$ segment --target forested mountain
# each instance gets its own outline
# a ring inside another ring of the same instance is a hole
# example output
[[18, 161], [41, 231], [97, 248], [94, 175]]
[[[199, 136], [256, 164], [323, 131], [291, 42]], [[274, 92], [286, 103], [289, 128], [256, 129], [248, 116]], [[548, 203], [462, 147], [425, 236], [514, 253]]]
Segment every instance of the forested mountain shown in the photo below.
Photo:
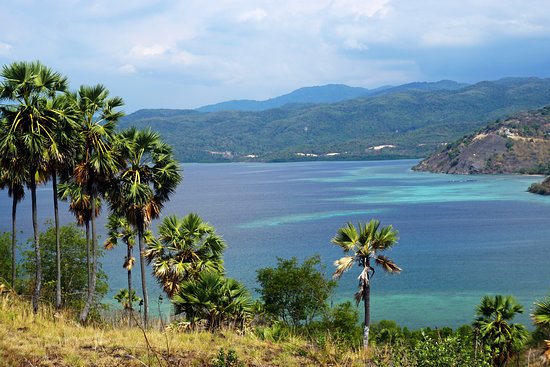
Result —
[[385, 86], [374, 89], [367, 89], [359, 87], [354, 87], [338, 84], [331, 84], [323, 86], [305, 87], [284, 95], [263, 101], [249, 100], [235, 100], [223, 102], [198, 108], [197, 110], [201, 112], [234, 111], [263, 111], [269, 109], [278, 108], [288, 104], [311, 104], [334, 103], [346, 100], [369, 96], [375, 96], [413, 90], [422, 91], [447, 90], [455, 90], [467, 86], [453, 81], [443, 80], [438, 82], [420, 82], [410, 83], [394, 87], [390, 86]]
[[479, 173], [488, 174], [519, 173], [550, 173], [550, 106], [535, 111], [518, 113], [513, 116], [502, 121], [498, 120], [490, 124], [486, 127], [474, 133], [447, 145], [444, 149], [431, 155], [417, 165], [414, 169], [442, 173], [475, 174]]
[[178, 158], [183, 161], [232, 161], [255, 160], [268, 161], [318, 159], [371, 159], [417, 157], [424, 157], [446, 144], [474, 131], [497, 119], [506, 117], [517, 111], [539, 108], [550, 103], [550, 79], [528, 78], [509, 78], [491, 82], [486, 81], [453, 90], [420, 91], [412, 90], [365, 97], [328, 104], [288, 105], [284, 107], [262, 111], [224, 111], [207, 113], [191, 110], [140, 110], [124, 118], [120, 126], [150, 127], [160, 132], [169, 144], [174, 146]]

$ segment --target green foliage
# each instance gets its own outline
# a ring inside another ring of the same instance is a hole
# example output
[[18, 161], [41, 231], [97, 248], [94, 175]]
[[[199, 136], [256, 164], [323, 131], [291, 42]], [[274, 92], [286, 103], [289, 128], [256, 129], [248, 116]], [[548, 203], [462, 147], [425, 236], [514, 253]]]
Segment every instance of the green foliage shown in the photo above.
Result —
[[8, 284], [11, 277], [11, 232], [4, 232], [0, 234], [0, 283]]
[[394, 344], [401, 340], [405, 337], [405, 333], [401, 328], [395, 321], [391, 320], [383, 320], [372, 324], [370, 331], [372, 334], [371, 340], [376, 344]]
[[251, 320], [253, 308], [253, 302], [248, 291], [242, 284], [235, 280], [230, 278], [225, 278], [222, 274], [215, 272], [203, 271], [197, 279], [191, 279], [183, 282], [178, 294], [173, 297], [172, 301], [175, 306], [175, 314], [184, 313], [186, 318], [195, 326], [200, 322], [204, 322], [207, 329], [212, 330], [217, 329], [223, 326], [236, 327], [243, 327], [247, 321]]
[[519, 352], [527, 340], [529, 334], [523, 325], [510, 323], [516, 313], [523, 313], [523, 306], [518, 303], [513, 296], [505, 296], [497, 295], [495, 296], [484, 296], [476, 310], [477, 318], [474, 324], [474, 328], [479, 334], [481, 343], [490, 355], [494, 366], [504, 366], [515, 355]]
[[[73, 224], [60, 226], [60, 239], [62, 254], [62, 298], [67, 306], [76, 309], [80, 309], [85, 301], [88, 280], [86, 260], [86, 240], [83, 231], [79, 229]], [[40, 242], [43, 250], [41, 254], [44, 280], [44, 286], [42, 294], [43, 299], [53, 303], [55, 299], [56, 275], [55, 250], [55, 227], [49, 223], [48, 228], [40, 234]], [[23, 276], [27, 278], [28, 285], [32, 283], [32, 276], [34, 272], [34, 251], [24, 251], [22, 257]], [[96, 285], [96, 306], [108, 290], [107, 276], [99, 266], [98, 281]], [[103, 254], [99, 250], [98, 258]]]
[[266, 310], [290, 325], [297, 326], [310, 323], [315, 317], [320, 315], [326, 308], [326, 302], [336, 284], [333, 280], [326, 280], [319, 256], [314, 256], [304, 260], [302, 264], [298, 264], [297, 258], [285, 259], [278, 258], [277, 267], [268, 267], [257, 270], [257, 280], [261, 287], [257, 290], [260, 294]]
[[413, 347], [412, 351], [412, 355], [418, 366], [429, 367], [477, 367], [490, 366], [484, 353], [480, 352], [476, 355], [472, 349], [472, 345], [469, 340], [460, 337], [456, 335], [453, 335], [442, 338], [435, 338], [426, 336]]
[[158, 230], [159, 234], [157, 239], [150, 244], [145, 254], [146, 259], [153, 264], [153, 272], [166, 293], [171, 298], [178, 293], [184, 281], [197, 279], [203, 271], [217, 272], [224, 273], [222, 254], [227, 245], [221, 236], [217, 235], [214, 227], [205, 221], [198, 215], [193, 212], [182, 218], [172, 215], [164, 218]]
[[361, 345], [362, 335], [362, 328], [358, 325], [359, 318], [359, 314], [357, 309], [350, 301], [346, 301], [331, 308], [326, 312], [318, 327], [321, 333], [329, 334], [332, 340], [337, 344], [347, 349], [351, 348], [353, 349], [357, 348]]
[[280, 342], [288, 339], [292, 334], [289, 326], [285, 323], [281, 321], [277, 320], [266, 326], [259, 326], [255, 328], [254, 332], [260, 339], [264, 340], [268, 340], [272, 342]]
[[141, 298], [136, 295], [135, 290], [132, 290], [131, 294], [131, 298], [128, 291], [128, 289], [120, 289], [118, 293], [113, 297], [116, 300], [122, 305], [124, 309], [130, 309], [133, 304], [141, 301]]
[[373, 335], [372, 340], [377, 343], [377, 347], [373, 349], [373, 355], [372, 359], [379, 367], [407, 367], [411, 366], [426, 367], [488, 367], [490, 359], [487, 353], [481, 347], [475, 349], [472, 328], [467, 324], [454, 331], [450, 328], [436, 329], [423, 329], [410, 331], [406, 328], [399, 327], [394, 321], [382, 320], [381, 322], [373, 324], [371, 330]]
[[211, 367], [244, 367], [244, 362], [240, 361], [236, 352], [234, 349], [229, 349], [226, 353], [223, 348], [220, 348], [218, 355], [214, 358], [212, 362]]
[[548, 364], [550, 364], [550, 296], [547, 297], [534, 303], [534, 308], [532, 314], [530, 315], [534, 325], [536, 326], [536, 330], [532, 334], [532, 341], [534, 345], [543, 343], [545, 346], [545, 351], [542, 358], [546, 359]]

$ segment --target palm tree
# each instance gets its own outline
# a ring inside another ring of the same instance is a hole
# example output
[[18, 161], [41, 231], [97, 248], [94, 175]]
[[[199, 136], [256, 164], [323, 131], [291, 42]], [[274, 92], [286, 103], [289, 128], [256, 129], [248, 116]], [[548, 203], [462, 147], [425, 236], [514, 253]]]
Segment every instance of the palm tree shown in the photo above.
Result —
[[[87, 264], [88, 284], [91, 284], [92, 266], [91, 260], [92, 260], [90, 241], [90, 224], [92, 215], [90, 194], [89, 196], [82, 187], [78, 185], [73, 181], [67, 178], [65, 178], [58, 186], [58, 195], [60, 199], [65, 201], [70, 200], [69, 211], [75, 215], [77, 226], [85, 226], [85, 233], [87, 248]], [[101, 210], [101, 202], [100, 198], [96, 198], [96, 202], [94, 216], [98, 217]]]
[[38, 312], [42, 281], [42, 274], [36, 201], [37, 174], [39, 169], [46, 164], [45, 153], [49, 146], [56, 143], [54, 136], [55, 118], [50, 114], [52, 106], [49, 101], [59, 93], [67, 91], [68, 83], [65, 77], [40, 63], [36, 62], [17, 62], [4, 66], [0, 75], [2, 79], [0, 86], [0, 101], [8, 101], [1, 108], [7, 124], [0, 138], [0, 156], [9, 159], [20, 158], [28, 167], [27, 184], [31, 192], [31, 207], [34, 238], [33, 242], [35, 253], [35, 283], [32, 297], [33, 311]]
[[51, 176], [52, 182], [54, 210], [54, 221], [56, 237], [56, 307], [59, 311], [62, 305], [61, 292], [62, 277], [61, 266], [61, 253], [58, 200], [58, 192], [57, 177], [59, 172], [63, 170], [69, 170], [76, 154], [76, 147], [80, 136], [77, 133], [77, 126], [76, 122], [79, 116], [73, 99], [68, 95], [63, 95], [49, 100], [52, 107], [48, 109], [52, 114], [52, 119], [55, 123], [53, 131], [55, 135], [55, 144], [50, 144], [46, 152], [46, 164], [44, 176]]
[[548, 339], [544, 341], [545, 345], [545, 349], [541, 357], [541, 361], [546, 365], [550, 365], [550, 297], [548, 297], [541, 301], [537, 301], [534, 305], [535, 307], [531, 317], [535, 325], [539, 329], [544, 332]]
[[509, 323], [517, 313], [523, 313], [523, 307], [511, 296], [497, 295], [493, 297], [489, 296], [484, 296], [476, 310], [477, 318], [474, 323], [474, 327], [480, 335], [480, 340], [489, 350], [492, 361], [494, 366], [505, 366], [511, 357], [515, 354], [520, 351], [528, 336], [528, 332], [523, 325]]
[[196, 213], [191, 213], [180, 219], [173, 215], [166, 217], [158, 228], [159, 235], [157, 240], [151, 244], [145, 254], [149, 263], [153, 262], [153, 272], [170, 299], [180, 292], [182, 281], [198, 279], [201, 272], [206, 271], [223, 273], [222, 255], [226, 245], [222, 238], [216, 234], [214, 227], [203, 221]]
[[[123, 100], [118, 97], [109, 98], [109, 92], [102, 84], [93, 86], [81, 86], [78, 92], [74, 97], [81, 115], [81, 121], [79, 130], [83, 140], [79, 158], [74, 167], [74, 178], [76, 183], [83, 188], [84, 192], [90, 197], [90, 209], [92, 214], [96, 212], [97, 199], [104, 193], [104, 185], [112, 179], [121, 166], [122, 162], [120, 153], [116, 148], [116, 136], [115, 131], [116, 123], [123, 113], [115, 110], [123, 105]], [[86, 321], [94, 300], [97, 277], [97, 240], [95, 215], [90, 215], [91, 227], [91, 243], [88, 243], [88, 251], [91, 255], [91, 273], [86, 302], [80, 316], [81, 323]]]
[[374, 274], [374, 270], [372, 260], [384, 270], [391, 273], [399, 273], [401, 270], [393, 261], [384, 256], [378, 254], [379, 252], [390, 249], [397, 241], [398, 233], [391, 225], [379, 229], [380, 221], [372, 219], [369, 223], [363, 225], [359, 223], [357, 228], [349, 222], [346, 226], [339, 229], [337, 234], [331, 241], [340, 247], [346, 252], [353, 252], [353, 256], [345, 256], [335, 262], [336, 270], [333, 276], [336, 279], [340, 278], [355, 263], [362, 269], [359, 278], [359, 289], [355, 296], [357, 304], [363, 299], [365, 315], [364, 323], [363, 344], [366, 350], [368, 347], [368, 343], [370, 323], [370, 287], [371, 279]]
[[[132, 287], [132, 271], [135, 261], [132, 253], [135, 243], [136, 231], [129, 223], [126, 218], [111, 214], [108, 218], [107, 228], [108, 232], [108, 237], [104, 244], [105, 248], [110, 249], [117, 245], [119, 237], [126, 244], [127, 252], [123, 266], [127, 271], [128, 284], [127, 295], [133, 294], [135, 293]], [[127, 307], [124, 309], [128, 309], [131, 314], [132, 310], [132, 302], [129, 302]]]
[[178, 163], [174, 160], [171, 147], [163, 142], [158, 134], [149, 130], [138, 130], [133, 127], [120, 133], [120, 139], [124, 148], [125, 165], [120, 171], [116, 181], [108, 195], [113, 213], [126, 218], [131, 225], [137, 230], [140, 256], [141, 282], [144, 307], [144, 323], [147, 328], [149, 308], [146, 281], [146, 269], [144, 255], [145, 250], [144, 235], [152, 220], [158, 218], [164, 204], [174, 191], [181, 180]]
[[246, 288], [236, 280], [230, 278], [226, 278], [221, 274], [217, 272], [204, 271], [200, 273], [197, 279], [192, 280], [188, 280], [182, 283], [179, 293], [174, 296], [173, 300], [176, 314], [185, 313], [187, 319], [194, 327], [198, 321], [205, 320], [207, 329], [212, 331], [223, 326], [238, 326], [242, 328], [246, 321], [250, 319], [253, 309], [253, 302]]
[[16, 228], [17, 206], [24, 198], [25, 192], [24, 184], [28, 178], [28, 172], [25, 165], [21, 164], [19, 159], [4, 159], [0, 158], [0, 166], [2, 170], [0, 174], [0, 189], [8, 188], [8, 194], [12, 199], [12, 229], [11, 258], [12, 262], [11, 267], [11, 286], [15, 288], [15, 282], [17, 277], [16, 256], [17, 232]]

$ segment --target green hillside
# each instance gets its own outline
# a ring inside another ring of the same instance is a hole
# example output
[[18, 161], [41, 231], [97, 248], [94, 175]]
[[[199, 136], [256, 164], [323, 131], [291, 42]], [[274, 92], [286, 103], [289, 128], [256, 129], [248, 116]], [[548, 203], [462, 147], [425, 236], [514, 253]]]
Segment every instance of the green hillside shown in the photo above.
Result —
[[550, 79], [528, 78], [510, 78], [492, 82], [482, 82], [455, 90], [419, 91], [407, 91], [343, 101], [338, 103], [309, 105], [288, 105], [282, 108], [254, 112], [232, 111], [206, 113], [189, 110], [140, 110], [124, 118], [121, 123], [122, 127], [133, 125], [140, 127], [148, 126], [160, 132], [169, 144], [174, 146], [177, 157], [182, 161], [281, 161], [315, 159], [379, 159], [423, 157], [438, 149], [441, 145], [477, 130], [491, 121], [505, 117], [517, 111], [538, 108], [550, 103]]
[[418, 164], [414, 169], [440, 173], [463, 174], [498, 174], [525, 173], [548, 174], [550, 165], [550, 106], [534, 111], [518, 113], [504, 120], [498, 120], [481, 129], [476, 132], [447, 145], [441, 150], [431, 155]]

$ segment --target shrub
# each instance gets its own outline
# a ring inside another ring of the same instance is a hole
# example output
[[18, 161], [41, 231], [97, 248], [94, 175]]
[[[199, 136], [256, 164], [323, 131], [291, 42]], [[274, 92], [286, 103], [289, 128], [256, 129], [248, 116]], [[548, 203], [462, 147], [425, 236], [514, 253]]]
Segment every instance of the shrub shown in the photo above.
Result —
[[262, 288], [257, 289], [265, 305], [266, 310], [290, 325], [297, 326], [310, 324], [316, 316], [320, 316], [326, 308], [326, 302], [336, 284], [336, 281], [329, 280], [325, 277], [319, 256], [314, 256], [306, 259], [300, 266], [296, 258], [286, 260], [279, 258], [276, 268], [268, 267], [257, 270], [257, 280]]

